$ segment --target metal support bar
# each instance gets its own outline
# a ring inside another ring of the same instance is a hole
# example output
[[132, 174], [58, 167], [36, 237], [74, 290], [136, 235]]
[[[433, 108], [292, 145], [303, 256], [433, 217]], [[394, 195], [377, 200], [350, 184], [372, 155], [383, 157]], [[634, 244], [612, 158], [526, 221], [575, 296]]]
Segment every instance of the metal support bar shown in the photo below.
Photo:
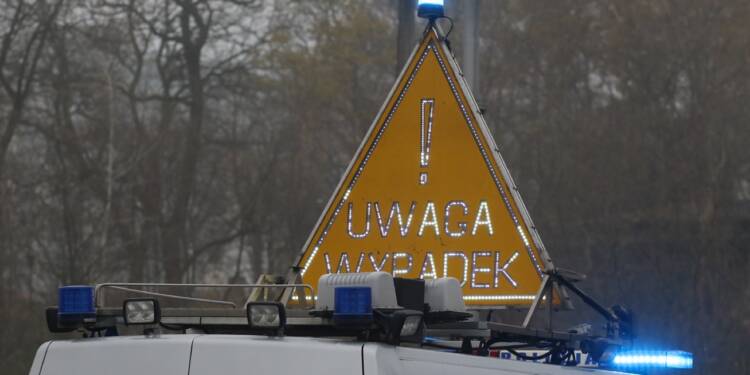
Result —
[[425, 330], [425, 336], [436, 337], [463, 338], [461, 337], [482, 338], [489, 338], [491, 333], [487, 326], [487, 322], [477, 321], [468, 321], [464, 322], [429, 324]]
[[529, 323], [541, 300], [543, 295], [544, 295], [547, 288], [550, 276], [546, 274], [543, 277], [542, 282], [534, 300], [532, 303], [522, 324], [523, 329], [524, 328], [528, 327]]
[[[548, 330], [552, 331], [552, 299], [554, 295], [553, 291], [558, 290], [561, 294], [569, 290], [576, 294], [581, 300], [605, 318], [609, 322], [616, 322], [619, 320], [610, 310], [603, 306], [576, 286], [555, 270], [545, 272], [541, 285], [534, 301], [530, 307], [521, 326], [523, 328], [527, 328], [542, 299], [546, 295], [549, 314]], [[567, 292], [565, 296], [567, 299]]]
[[556, 284], [553, 280], [547, 287], [547, 299], [546, 304], [547, 302], [548, 318], [548, 331], [552, 332], [553, 330], [553, 291]]
[[564, 342], [577, 345], [584, 341], [594, 339], [603, 340], [611, 344], [616, 345], [622, 344], [619, 340], [609, 339], [596, 336], [560, 331], [551, 331], [519, 327], [519, 326], [493, 322], [489, 322], [486, 327], [490, 329], [494, 338], [502, 337], [510, 341], [517, 342], [531, 342], [535, 340], [553, 342]]
[[[309, 299], [305, 291], [306, 288], [298, 289], [300, 288], [290, 288], [284, 290], [279, 300], [281, 303], [286, 305], [290, 299], [292, 300], [296, 297], [297, 301], [307, 307], [308, 300], [314, 302], [315, 297], [313, 293], [312, 288], [310, 288], [310, 292]], [[302, 284], [301, 269], [298, 267], [292, 267], [291, 271], [287, 277], [286, 281], [295, 284]]]
[[158, 297], [185, 300], [196, 302], [208, 303], [226, 305], [236, 308], [236, 304], [232, 302], [221, 300], [217, 300], [207, 299], [192, 297], [181, 296], [170, 294], [146, 291], [142, 290], [129, 288], [118, 286], [108, 286], [108, 288], [123, 291], [140, 294]]
[[566, 288], [569, 289], [585, 302], [585, 303], [591, 307], [604, 317], [611, 322], [617, 321], [618, 319], [611, 311], [603, 306], [572, 283], [563, 277], [558, 274], [553, 274], [555, 281], [561, 284]]
[[95, 306], [99, 307], [103, 307], [102, 291], [107, 288], [121, 290], [125, 289], [130, 292], [145, 294], [188, 301], [231, 305], [236, 308], [236, 305], [230, 301], [226, 301], [196, 298], [188, 296], [183, 296], [133, 289], [134, 288], [176, 288], [180, 287], [203, 288], [285, 288], [283, 290], [301, 288], [309, 290], [312, 296], [312, 286], [308, 284], [190, 284], [168, 283], [104, 283], [95, 285]]

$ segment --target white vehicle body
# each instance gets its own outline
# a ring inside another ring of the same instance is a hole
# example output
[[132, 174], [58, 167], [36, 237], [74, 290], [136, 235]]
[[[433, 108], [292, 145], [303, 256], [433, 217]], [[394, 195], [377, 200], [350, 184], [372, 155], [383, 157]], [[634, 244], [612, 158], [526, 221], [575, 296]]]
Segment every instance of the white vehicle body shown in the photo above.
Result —
[[182, 334], [176, 335], [111, 337], [53, 341], [45, 343], [38, 349], [29, 375], [84, 375], [89, 374], [128, 375], [143, 374], [166, 375], [244, 375], [257, 374], [348, 375], [360, 374], [405, 375], [420, 374], [445, 375], [563, 374], [616, 374], [615, 372], [476, 356], [425, 349], [339, 339], [296, 337], [274, 337], [247, 335], [209, 335]]

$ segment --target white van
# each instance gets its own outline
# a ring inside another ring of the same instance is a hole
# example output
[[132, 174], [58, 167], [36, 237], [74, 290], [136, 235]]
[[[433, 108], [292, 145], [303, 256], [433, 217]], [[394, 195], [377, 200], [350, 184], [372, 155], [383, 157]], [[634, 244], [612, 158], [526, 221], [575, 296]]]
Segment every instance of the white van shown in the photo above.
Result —
[[125, 375], [144, 374], [165, 375], [268, 374], [341, 375], [368, 374], [396, 375], [427, 374], [441, 375], [564, 374], [615, 374], [615, 372], [476, 356], [425, 349], [351, 340], [301, 337], [274, 337], [251, 335], [212, 335], [179, 334], [171, 335], [109, 337], [46, 342], [39, 349], [28, 375], [74, 375], [97, 374]]

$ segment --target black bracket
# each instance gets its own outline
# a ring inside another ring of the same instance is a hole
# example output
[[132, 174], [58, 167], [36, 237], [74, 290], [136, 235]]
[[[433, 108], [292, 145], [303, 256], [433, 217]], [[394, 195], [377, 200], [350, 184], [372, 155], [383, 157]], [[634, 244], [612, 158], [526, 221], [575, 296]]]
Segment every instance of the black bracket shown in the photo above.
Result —
[[538, 293], [523, 321], [521, 328], [526, 329], [542, 301], [545, 301], [549, 313], [547, 331], [553, 333], [552, 316], [555, 295], [554, 291], [559, 291], [558, 297], [564, 299], [563, 303], [569, 303], [567, 293], [569, 291], [576, 295], [587, 305], [604, 318], [607, 322], [607, 338], [616, 340], [623, 339], [631, 339], [635, 337], [633, 316], [631, 312], [620, 306], [609, 308], [605, 307], [578, 287], [574, 283], [585, 278], [585, 276], [564, 270], [552, 269], [544, 272], [543, 280]]

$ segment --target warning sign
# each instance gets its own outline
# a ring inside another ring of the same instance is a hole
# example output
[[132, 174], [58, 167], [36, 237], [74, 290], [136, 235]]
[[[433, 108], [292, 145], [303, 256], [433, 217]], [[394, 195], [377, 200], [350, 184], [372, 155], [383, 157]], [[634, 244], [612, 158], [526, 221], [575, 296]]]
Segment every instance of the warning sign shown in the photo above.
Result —
[[314, 286], [321, 275], [331, 273], [386, 271], [398, 277], [419, 278], [455, 277], [462, 282], [465, 302], [469, 305], [531, 304], [541, 284], [542, 272], [550, 263], [502, 159], [452, 56], [436, 29], [430, 29], [412, 56], [363, 142], [308, 241], [298, 261], [303, 281]]

